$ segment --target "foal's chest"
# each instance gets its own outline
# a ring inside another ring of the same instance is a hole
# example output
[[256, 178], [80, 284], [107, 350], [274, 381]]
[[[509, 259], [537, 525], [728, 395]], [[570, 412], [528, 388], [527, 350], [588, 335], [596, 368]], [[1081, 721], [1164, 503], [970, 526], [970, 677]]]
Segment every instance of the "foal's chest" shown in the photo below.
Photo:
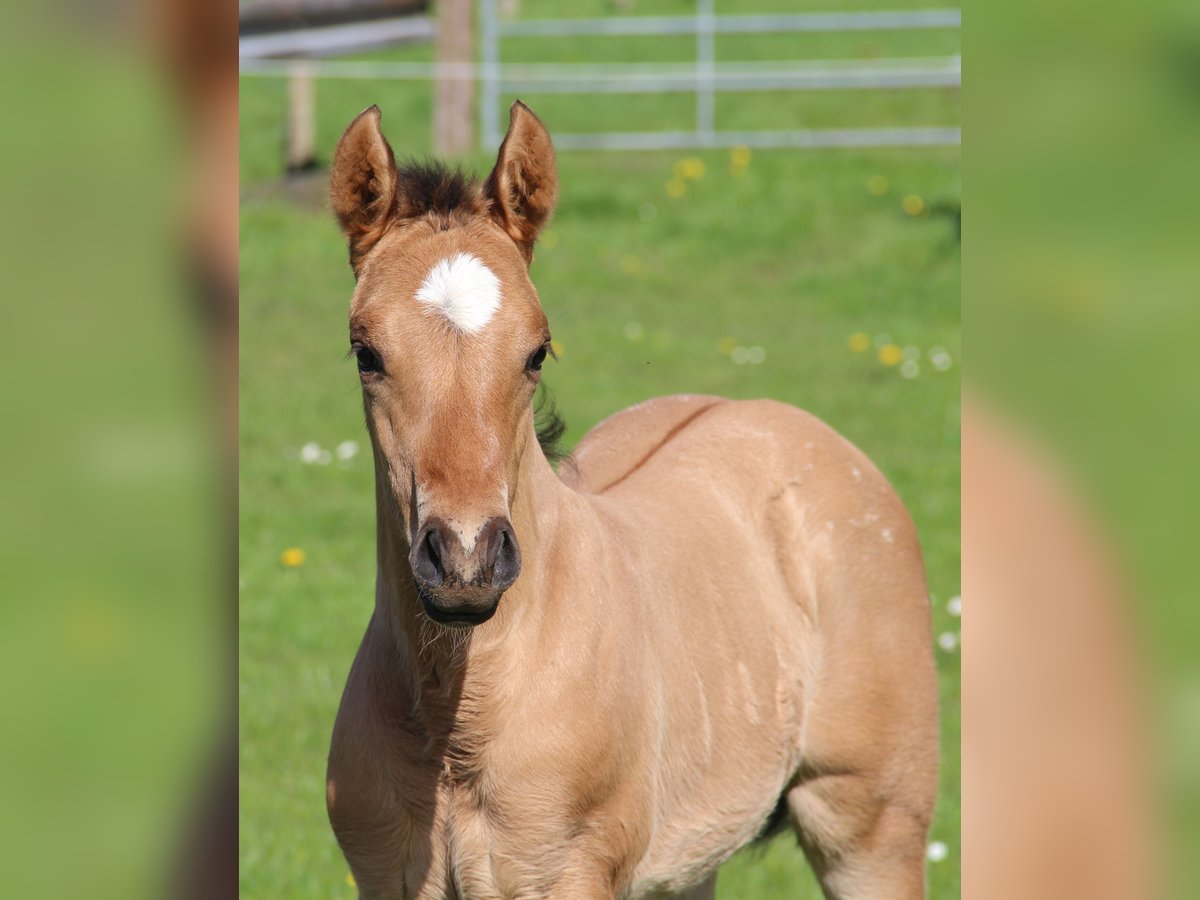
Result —
[[364, 898], [387, 898], [391, 900], [486, 900], [544, 897], [548, 889], [547, 876], [556, 871], [551, 847], [539, 855], [536, 849], [537, 835], [522, 834], [521, 828], [506, 828], [494, 821], [493, 814], [483, 811], [468, 789], [440, 784], [432, 804], [420, 803], [411, 806], [399, 797], [390, 813], [379, 806], [359, 821], [349, 816], [336, 828]]

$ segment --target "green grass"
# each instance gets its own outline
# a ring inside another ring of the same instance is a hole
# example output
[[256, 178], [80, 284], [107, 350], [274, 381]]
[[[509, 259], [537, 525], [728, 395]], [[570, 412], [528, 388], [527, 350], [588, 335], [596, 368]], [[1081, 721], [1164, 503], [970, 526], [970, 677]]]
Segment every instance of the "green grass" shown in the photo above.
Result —
[[[545, 375], [570, 425], [569, 443], [609, 413], [651, 396], [682, 391], [778, 398], [819, 414], [869, 454], [895, 485], [918, 523], [935, 604], [935, 633], [958, 629], [944, 602], [959, 590], [958, 475], [959, 248], [953, 219], [935, 210], [959, 200], [957, 150], [756, 151], [744, 176], [733, 176], [726, 152], [698, 153], [706, 172], [677, 200], [663, 190], [682, 154], [561, 154], [561, 203], [532, 271], [563, 356]], [[342, 240], [314, 190], [279, 187], [283, 92], [278, 81], [246, 78], [242, 94], [241, 397], [241, 890], [246, 898], [352, 897], [344, 863], [324, 817], [323, 776], [328, 739], [344, 679], [373, 604], [374, 549], [371, 469], [365, 449], [348, 464], [303, 465], [295, 453], [308, 440], [331, 449], [344, 439], [366, 443], [356, 375], [346, 359], [346, 308], [353, 285]], [[365, 82], [322, 82], [319, 89], [319, 151], [326, 160], [342, 128], [363, 107], [377, 101], [397, 154], [429, 152], [429, 87]], [[931, 838], [949, 845], [949, 859], [929, 866], [932, 898], [959, 897], [959, 677], [957, 656], [938, 651], [943, 735], [941, 794]], [[719, 896], [741, 899], [820, 896], [793, 839], [785, 836], [766, 849], [738, 856], [721, 871]], [[897, 91], [860, 107], [846, 94], [840, 121], [874, 124], [865, 113], [913, 124], [945, 124], [957, 121], [956, 96], [940, 91], [917, 103]], [[923, 355], [919, 377], [908, 381], [874, 355], [848, 350], [847, 337], [857, 331], [889, 334], [900, 346], [946, 347], [956, 364], [949, 372], [934, 372]], [[622, 97], [580, 100], [573, 111], [532, 103], [553, 130], [622, 122]], [[729, 101], [730, 127], [781, 127], [779, 98], [757, 95]], [[717, 347], [723, 338], [767, 350], [763, 364], [737, 366]], [[278, 554], [287, 547], [302, 547], [308, 559], [299, 569], [283, 569]], [[910, 193], [924, 198], [935, 211], [909, 217], [900, 204]], [[888, 181], [882, 196], [866, 189], [873, 175]], [[427, 47], [389, 56], [419, 58]], [[640, 339], [627, 337], [629, 323], [640, 325]]]

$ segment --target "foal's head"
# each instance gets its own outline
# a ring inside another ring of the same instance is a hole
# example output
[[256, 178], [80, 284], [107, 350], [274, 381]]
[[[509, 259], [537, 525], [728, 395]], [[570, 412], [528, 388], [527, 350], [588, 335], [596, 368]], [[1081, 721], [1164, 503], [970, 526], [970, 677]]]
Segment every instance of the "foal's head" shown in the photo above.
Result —
[[442, 624], [478, 624], [493, 615], [502, 593], [516, 581], [522, 561], [509, 514], [522, 454], [537, 451], [531, 403], [550, 342], [549, 326], [527, 272], [536, 235], [555, 206], [556, 176], [550, 137], [536, 116], [518, 101], [494, 170], [482, 185], [439, 165], [396, 165], [375, 106], [358, 115], [340, 140], [332, 166], [331, 202], [349, 244], [351, 264], [357, 280], [350, 311], [350, 339], [361, 379], [368, 424], [388, 509], [408, 536], [412, 574], [427, 615]]

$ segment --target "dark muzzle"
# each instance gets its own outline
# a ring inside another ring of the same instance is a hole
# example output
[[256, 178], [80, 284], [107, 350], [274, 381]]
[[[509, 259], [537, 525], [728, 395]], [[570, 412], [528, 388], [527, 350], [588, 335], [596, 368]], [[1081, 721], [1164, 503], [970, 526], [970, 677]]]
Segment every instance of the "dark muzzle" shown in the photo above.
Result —
[[420, 598], [427, 614], [439, 624], [474, 625], [487, 621], [495, 612], [502, 593], [514, 583], [520, 571], [520, 553], [511, 524], [504, 517], [492, 517], [480, 530], [469, 553], [464, 548], [455, 530], [438, 518], [430, 518], [419, 529], [412, 545], [410, 562]]

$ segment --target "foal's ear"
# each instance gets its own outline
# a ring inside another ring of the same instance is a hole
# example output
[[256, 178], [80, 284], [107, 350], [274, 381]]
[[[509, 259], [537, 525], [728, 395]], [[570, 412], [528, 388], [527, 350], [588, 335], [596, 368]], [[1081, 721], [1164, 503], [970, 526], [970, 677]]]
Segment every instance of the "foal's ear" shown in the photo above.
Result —
[[382, 236], [392, 215], [396, 200], [397, 176], [393, 152], [380, 130], [380, 109], [373, 105], [358, 115], [341, 137], [333, 158], [330, 192], [331, 206], [348, 240], [352, 267], [357, 270], [359, 261]]
[[553, 210], [557, 199], [557, 177], [553, 149], [549, 133], [534, 113], [518, 99], [510, 108], [510, 126], [499, 151], [496, 165], [485, 185], [485, 196], [491, 201], [493, 217], [517, 244], [528, 262], [532, 259], [534, 241]]

